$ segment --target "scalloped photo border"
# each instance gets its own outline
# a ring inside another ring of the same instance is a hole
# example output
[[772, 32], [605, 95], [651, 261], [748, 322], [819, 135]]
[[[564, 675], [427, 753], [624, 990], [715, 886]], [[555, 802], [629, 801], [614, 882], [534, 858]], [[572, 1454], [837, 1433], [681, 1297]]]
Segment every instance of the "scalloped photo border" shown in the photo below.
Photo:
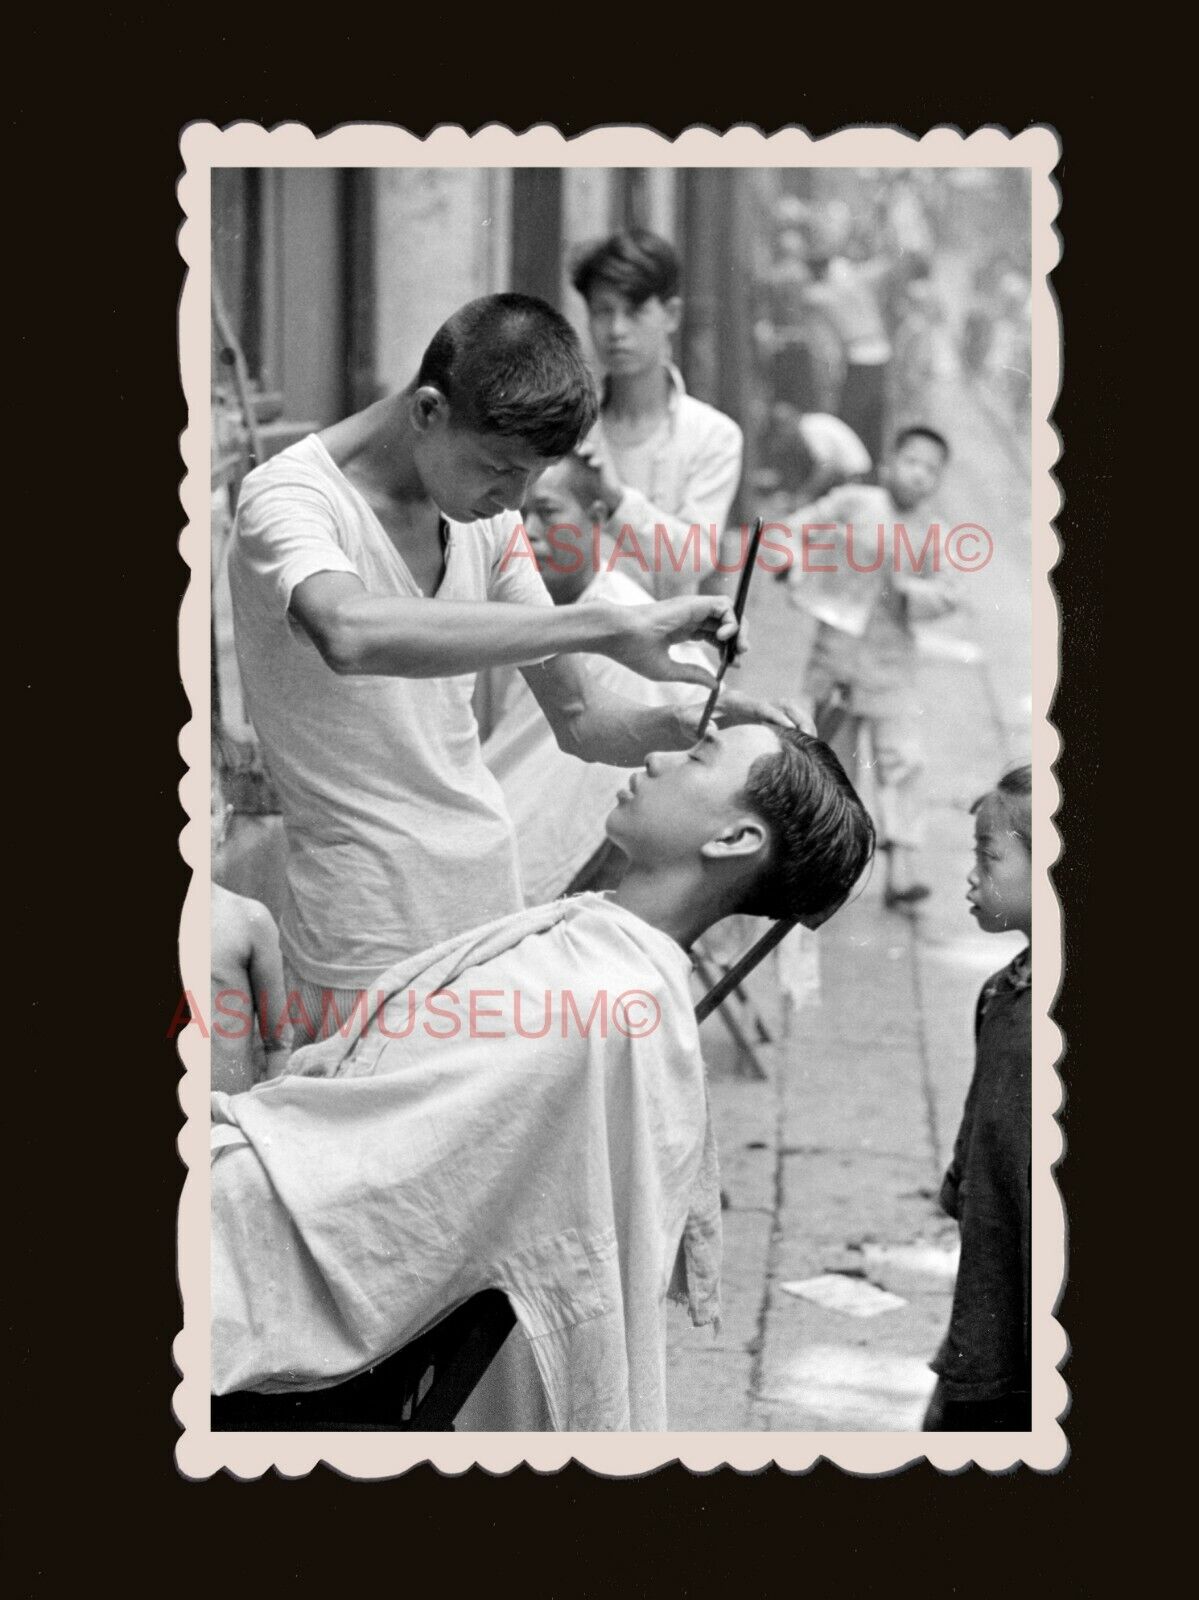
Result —
[[449, 1476], [477, 1466], [504, 1475], [524, 1462], [539, 1472], [554, 1472], [574, 1460], [603, 1477], [638, 1476], [677, 1461], [698, 1474], [726, 1466], [753, 1473], [773, 1463], [790, 1473], [803, 1473], [823, 1459], [854, 1474], [883, 1475], [924, 1460], [950, 1473], [974, 1464], [992, 1474], [1023, 1464], [1044, 1473], [1064, 1465], [1069, 1447], [1060, 1421], [1070, 1398], [1060, 1371], [1069, 1343], [1055, 1314], [1065, 1278], [1066, 1222], [1054, 1170], [1065, 1149], [1060, 1126], [1062, 1033], [1049, 1017], [1062, 975], [1061, 909], [1048, 873], [1061, 849], [1054, 821], [1060, 798], [1054, 770], [1061, 743], [1049, 716], [1058, 678], [1060, 616], [1050, 576], [1061, 554], [1054, 523], [1062, 502], [1053, 471], [1061, 449], [1051, 419], [1062, 373], [1059, 313], [1049, 279], [1060, 257], [1059, 194], [1053, 175], [1063, 152], [1056, 132], [1043, 125], [1013, 135], [993, 126], [969, 134], [945, 125], [918, 137], [893, 127], [856, 127], [814, 139], [797, 126], [769, 134], [744, 124], [723, 133], [695, 126], [673, 141], [647, 127], [609, 127], [568, 138], [548, 124], [520, 133], [496, 124], [469, 135], [460, 125], [440, 126], [423, 139], [396, 126], [353, 124], [317, 136], [302, 124], [196, 123], [181, 132], [180, 251], [187, 268], [179, 311], [179, 353], [189, 423], [181, 439], [183, 530], [179, 548], [191, 574], [178, 622], [180, 671], [192, 714], [178, 738], [188, 768], [178, 790], [187, 817], [179, 847], [192, 875], [181, 914], [180, 959], [184, 990], [207, 993], [210, 961], [210, 370], [211, 174], [214, 167], [621, 167], [1024, 167], [1031, 173], [1033, 378], [1031, 403], [1033, 848], [1036, 940], [1033, 977], [1033, 1427], [1028, 1434], [816, 1433], [213, 1434], [209, 1420], [209, 1046], [195, 1023], [179, 1034], [182, 1180], [178, 1225], [178, 1267], [183, 1321], [172, 1350], [181, 1379], [169, 1402], [181, 1427], [175, 1462], [185, 1478], [204, 1479], [224, 1470], [238, 1478], [308, 1475], [321, 1461], [347, 1477], [391, 1478], [427, 1461]]

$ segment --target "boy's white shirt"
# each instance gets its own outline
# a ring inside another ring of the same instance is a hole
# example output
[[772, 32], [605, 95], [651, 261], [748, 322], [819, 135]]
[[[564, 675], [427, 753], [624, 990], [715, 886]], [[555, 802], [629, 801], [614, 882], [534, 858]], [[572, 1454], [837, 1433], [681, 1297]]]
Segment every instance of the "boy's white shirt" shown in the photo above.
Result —
[[[693, 592], [714, 567], [712, 526], [716, 533], [716, 552], [738, 489], [743, 461], [743, 433], [733, 418], [688, 393], [680, 370], [668, 363], [669, 390], [667, 418], [647, 444], [631, 450], [620, 449], [607, 438], [601, 417], [593, 430], [625, 484], [624, 493], [611, 522], [618, 531], [627, 525], [632, 529], [647, 566], [639, 580], [657, 600]], [[693, 525], [699, 525], [699, 570], [688, 552], [687, 543]], [[681, 568], [675, 572], [670, 550]]]
[[[887, 489], [877, 485], [850, 483], [834, 488], [819, 500], [792, 513], [788, 523], [793, 561], [787, 580], [795, 603], [815, 618], [838, 631], [861, 639], [889, 585], [907, 597], [909, 622], [927, 622], [946, 615], [958, 605], [954, 582], [944, 570], [933, 572], [928, 556], [923, 571], [894, 570], [897, 525], [904, 525], [912, 551], [919, 555], [930, 527], [936, 522], [945, 532], [945, 521], [927, 506], [913, 513], [899, 514]], [[882, 565], [875, 571], [856, 570], [873, 566], [880, 546], [881, 528]], [[909, 558], [900, 547], [901, 563]]]

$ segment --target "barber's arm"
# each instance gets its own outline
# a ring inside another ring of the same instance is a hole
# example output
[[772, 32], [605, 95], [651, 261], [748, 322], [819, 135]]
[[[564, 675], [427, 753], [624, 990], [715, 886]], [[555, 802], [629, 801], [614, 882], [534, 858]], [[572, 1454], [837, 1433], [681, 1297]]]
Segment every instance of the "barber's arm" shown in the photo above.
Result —
[[584, 652], [606, 655], [646, 678], [711, 686], [713, 675], [701, 667], [672, 659], [670, 645], [690, 640], [719, 644], [738, 632], [731, 602], [723, 596], [681, 598], [652, 606], [627, 607], [606, 602], [579, 606], [550, 607], [501, 601], [451, 602], [373, 595], [354, 573], [318, 572], [297, 585], [291, 596], [290, 615], [311, 639], [331, 670], [341, 675], [371, 675], [421, 678], [457, 675], [496, 666], [528, 666], [549, 657]]
[[[650, 751], [688, 748], [695, 743], [707, 696], [701, 693], [685, 702], [646, 706], [617, 693], [598, 681], [588, 662], [575, 656], [562, 656], [524, 670], [524, 676], [563, 750], [584, 760], [631, 768], [642, 764]], [[770, 704], [722, 686], [714, 720], [722, 727], [747, 722], [769, 723], [781, 727], [795, 726], [810, 734], [815, 730], [808, 714], [792, 703]], [[655, 608], [641, 606], [628, 609], [641, 613]]]

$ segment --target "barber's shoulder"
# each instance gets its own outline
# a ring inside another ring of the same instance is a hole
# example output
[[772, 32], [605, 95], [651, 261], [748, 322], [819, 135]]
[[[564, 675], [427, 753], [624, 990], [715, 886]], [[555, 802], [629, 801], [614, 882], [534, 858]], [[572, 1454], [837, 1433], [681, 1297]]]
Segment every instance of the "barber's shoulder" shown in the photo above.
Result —
[[244, 479], [238, 497], [235, 524], [235, 545], [256, 544], [261, 540], [271, 541], [279, 531], [290, 524], [289, 513], [303, 511], [309, 520], [312, 513], [336, 527], [339, 501], [327, 463], [317, 450], [303, 450], [316, 435], [311, 435], [256, 467]]
[[267, 459], [247, 473], [242, 482], [238, 507], [266, 492], [272, 492], [289, 487], [327, 487], [329, 480], [329, 462], [316, 434], [309, 434]]

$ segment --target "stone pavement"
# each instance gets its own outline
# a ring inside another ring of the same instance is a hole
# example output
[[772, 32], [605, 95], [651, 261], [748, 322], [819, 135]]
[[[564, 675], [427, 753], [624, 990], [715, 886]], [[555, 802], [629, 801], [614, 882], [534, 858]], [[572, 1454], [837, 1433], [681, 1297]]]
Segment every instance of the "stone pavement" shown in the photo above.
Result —
[[[757, 970], [750, 988], [776, 1039], [761, 1052], [770, 1077], [765, 1083], [737, 1074], [738, 1055], [717, 1015], [703, 1025], [725, 1190], [724, 1320], [719, 1334], [691, 1327], [684, 1311], [672, 1307], [668, 1325], [668, 1386], [671, 1430], [899, 1431], [917, 1429], [934, 1379], [927, 1365], [947, 1326], [955, 1266], [956, 1228], [935, 1205], [972, 1069], [974, 1005], [981, 982], [1020, 948], [1020, 936], [989, 936], [976, 929], [963, 902], [972, 849], [971, 803], [1010, 762], [1028, 758], [1030, 645], [1028, 488], [1020, 453], [966, 391], [958, 391], [942, 424], [956, 449], [939, 501], [950, 520], [982, 523], [993, 535], [995, 554], [987, 569], [962, 579], [970, 610], [933, 630], [921, 670], [927, 751], [928, 845], [921, 872], [935, 892], [916, 917], [883, 909], [880, 867], [859, 898], [818, 934], [820, 993], [795, 1008], [783, 1001], [772, 961]], [[758, 574], [751, 601], [752, 651], [738, 686], [769, 695], [793, 694], [796, 615], [779, 585]], [[904, 1304], [860, 1318], [795, 1296], [782, 1286], [830, 1272], [893, 1292]], [[863, 797], [870, 803], [869, 770], [861, 775]]]

